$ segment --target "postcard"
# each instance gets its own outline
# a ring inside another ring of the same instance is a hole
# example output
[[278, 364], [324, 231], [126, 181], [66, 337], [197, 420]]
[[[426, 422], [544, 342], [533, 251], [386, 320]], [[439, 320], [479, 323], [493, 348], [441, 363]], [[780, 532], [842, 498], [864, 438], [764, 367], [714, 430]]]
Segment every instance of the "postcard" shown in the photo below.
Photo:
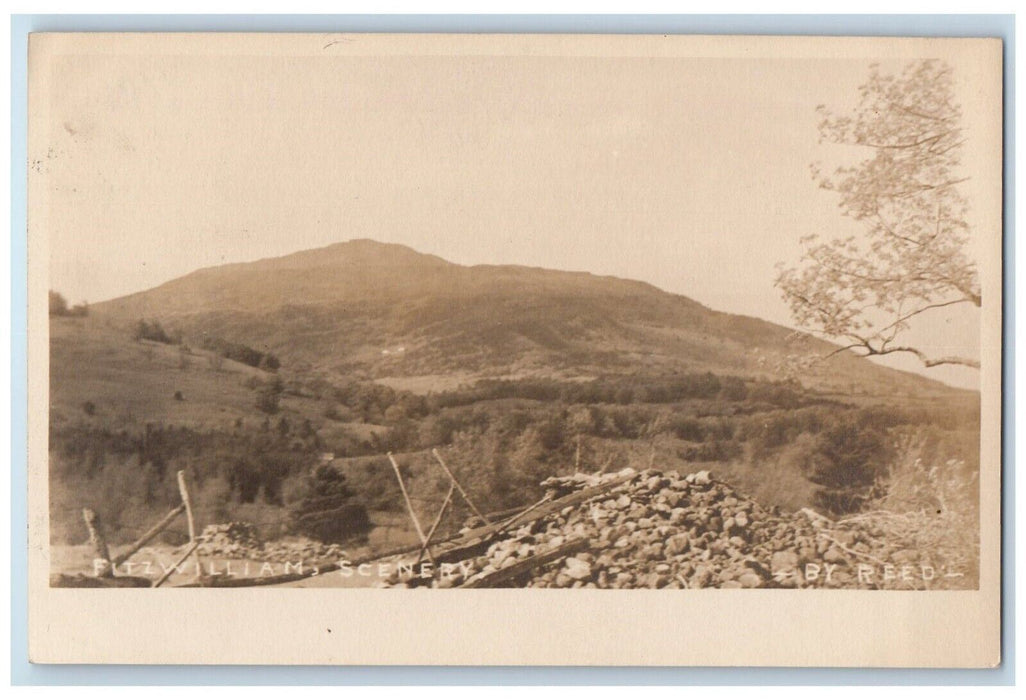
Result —
[[715, 36], [34, 33], [29, 54], [29, 659], [42, 663], [992, 667], [1001, 661], [1002, 43], [995, 39]]

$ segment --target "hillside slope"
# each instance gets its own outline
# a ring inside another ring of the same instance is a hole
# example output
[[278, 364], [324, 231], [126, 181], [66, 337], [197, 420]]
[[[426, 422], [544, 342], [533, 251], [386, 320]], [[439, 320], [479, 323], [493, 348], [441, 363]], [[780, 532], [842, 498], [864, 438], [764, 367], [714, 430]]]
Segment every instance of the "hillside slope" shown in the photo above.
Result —
[[[462, 266], [398, 245], [357, 240], [272, 259], [203, 269], [150, 290], [95, 305], [93, 313], [125, 325], [146, 317], [183, 331], [191, 342], [199, 345], [204, 337], [222, 337], [276, 353], [290, 368], [374, 379], [463, 373], [475, 376], [584, 376], [649, 372], [702, 371], [767, 378], [783, 378], [788, 357], [803, 352], [827, 353], [832, 346], [818, 341], [796, 348], [791, 330], [754, 318], [717, 312], [685, 297], [667, 293], [645, 283], [584, 273], [513, 266]], [[928, 395], [947, 392], [944, 386], [918, 376], [885, 368], [850, 355], [840, 355], [803, 374], [801, 381], [816, 388], [851, 393]]]

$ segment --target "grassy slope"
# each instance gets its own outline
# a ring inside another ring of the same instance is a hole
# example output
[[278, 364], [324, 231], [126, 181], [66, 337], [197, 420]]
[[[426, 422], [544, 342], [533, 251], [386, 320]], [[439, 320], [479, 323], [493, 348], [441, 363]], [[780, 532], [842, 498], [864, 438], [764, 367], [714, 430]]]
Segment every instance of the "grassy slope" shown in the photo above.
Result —
[[[773, 379], [784, 377], [782, 365], [790, 355], [805, 353], [826, 354], [833, 347], [816, 340], [806, 349], [794, 346], [790, 330], [758, 319], [717, 312], [683, 296], [670, 294], [642, 282], [589, 274], [513, 266], [460, 266], [401, 246], [365, 241], [353, 241], [277, 258], [200, 270], [150, 290], [93, 306], [93, 312], [127, 327], [140, 318], [155, 318], [182, 330], [195, 346], [206, 335], [220, 336], [278, 354], [290, 368], [333, 376], [356, 373], [366, 378], [408, 378], [412, 386], [437, 387], [439, 376], [538, 375], [569, 377], [607, 373], [702, 371]], [[865, 391], [876, 394], [944, 394], [944, 386], [918, 376], [885, 368], [845, 353], [801, 373], [808, 385], [849, 393]]]
[[[271, 374], [227, 359], [216, 370], [209, 352], [194, 348], [184, 355], [178, 347], [147, 341], [133, 341], [125, 329], [93, 318], [56, 318], [51, 320], [51, 360], [50, 369], [51, 407], [54, 420], [85, 418], [83, 405], [90, 401], [97, 407], [91, 421], [98, 425], [118, 429], [155, 421], [198, 428], [229, 428], [238, 418], [248, 422], [263, 421], [264, 415], [255, 406], [254, 391], [245, 384], [253, 378], [265, 381]], [[306, 417], [320, 408], [315, 401], [287, 395], [282, 402], [282, 414], [291, 419]], [[184, 400], [175, 400], [175, 392], [181, 392]]]
[[[256, 426], [268, 417], [255, 407], [255, 391], [247, 386], [254, 378], [262, 380], [271, 376], [260, 370], [227, 360], [216, 370], [207, 352], [195, 348], [184, 359], [177, 347], [133, 340], [127, 330], [98, 317], [56, 318], [51, 321], [51, 395], [54, 424], [83, 421], [113, 430], [139, 431], [147, 422], [189, 426], [200, 429], [230, 429], [239, 418], [248, 426]], [[589, 439], [590, 449], [603, 456], [593, 464], [586, 461], [584, 469], [600, 468], [609, 453], [618, 455], [615, 467], [647, 463], [655, 457], [662, 469], [690, 470], [706, 466], [766, 503], [795, 509], [810, 502], [812, 485], [800, 475], [762, 464], [757, 468], [742, 461], [704, 465], [686, 464], [677, 455], [682, 442], [668, 438], [655, 445], [644, 441], [629, 443]], [[280, 414], [270, 417], [273, 422], [284, 416], [295, 426], [307, 418], [328, 444], [342, 431], [362, 439], [386, 427], [359, 423], [342, 423], [325, 418], [326, 402], [286, 393], [282, 398]], [[412, 463], [415, 491], [431, 492], [437, 470], [428, 454], [409, 454], [404, 462]], [[237, 517], [257, 521], [283, 517], [277, 508], [258, 503], [239, 506]], [[384, 535], [379, 531], [372, 538], [409, 537], [400, 517], [399, 524]], [[66, 494], [60, 506], [72, 511], [82, 507], [75, 494]], [[439, 378], [432, 381], [409, 383], [408, 388], [437, 389]], [[357, 466], [374, 458], [339, 460], [340, 466]], [[950, 400], [970, 399], [969, 392], [950, 392]], [[901, 399], [905, 404], [931, 403], [937, 399]], [[91, 418], [82, 409], [87, 400], [97, 407]], [[375, 520], [380, 523], [396, 514], [375, 513]], [[855, 403], [871, 403], [879, 398], [860, 396]], [[286, 365], [281, 371], [287, 380], [293, 371]], [[174, 400], [175, 391], [181, 391], [184, 401]]]

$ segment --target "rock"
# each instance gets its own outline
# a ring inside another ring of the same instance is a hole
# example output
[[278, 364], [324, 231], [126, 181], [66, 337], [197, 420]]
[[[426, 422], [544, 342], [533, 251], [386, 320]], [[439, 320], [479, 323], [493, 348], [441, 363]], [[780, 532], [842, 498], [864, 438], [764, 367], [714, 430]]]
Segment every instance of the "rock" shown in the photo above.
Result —
[[643, 583], [643, 587], [656, 589], [664, 586], [670, 579], [667, 574], [659, 573], [654, 572], [646, 576]]
[[691, 588], [703, 588], [708, 586], [713, 580], [713, 573], [711, 569], [704, 565], [699, 564], [696, 568], [695, 571], [688, 580], [689, 586]]
[[832, 576], [833, 582], [839, 586], [844, 586], [851, 583], [856, 579], [848, 572], [840, 569], [835, 571]]
[[571, 557], [566, 560], [564, 568], [564, 573], [572, 579], [577, 580], [583, 580], [589, 578], [592, 572], [591, 566], [588, 562], [576, 557]]
[[741, 584], [742, 587], [747, 588], [756, 588], [762, 586], [763, 581], [761, 577], [754, 573], [749, 572], [738, 577], [737, 582]]
[[913, 564], [917, 562], [919, 558], [918, 552], [910, 549], [905, 549], [894, 552], [889, 558], [895, 563], [900, 564]]
[[779, 572], [789, 572], [797, 569], [799, 561], [799, 557], [797, 553], [793, 551], [780, 551], [773, 554], [771, 561], [771, 571], [775, 574]]
[[[518, 586], [572, 588], [747, 588], [866, 587], [854, 577], [853, 559], [843, 547], [901, 566], [915, 566], [922, 554], [900, 546], [883, 536], [871, 537], [874, 525], [857, 522], [840, 527], [802, 511], [792, 514], [762, 507], [704, 471], [680, 476], [648, 469], [641, 473], [624, 471], [634, 477], [595, 499], [571, 505], [499, 535], [485, 554], [459, 563], [468, 576], [446, 580], [410, 579], [409, 586], [451, 587], [469, 578], [504, 569], [539, 553], [580, 538], [586, 541], [588, 549], [524, 575]], [[228, 525], [205, 530], [207, 540], [201, 549], [205, 556], [250, 556], [258, 554], [266, 560], [291, 560], [345, 556], [341, 548], [296, 537], [268, 544], [258, 541], [255, 529]], [[564, 496], [617, 477], [609, 474], [578, 474], [547, 479], [543, 484], [549, 494]], [[836, 567], [829, 582], [824, 575], [805, 581], [803, 563]], [[821, 534], [828, 525], [830, 534], [843, 548]], [[405, 585], [397, 576], [390, 576], [389, 585]]]
[[851, 547], [854, 545], [857, 538], [856, 533], [851, 531], [841, 530], [833, 533], [834, 538], [843, 545], [847, 547]]
[[761, 563], [759, 561], [752, 559], [746, 559], [744, 562], [744, 567], [764, 579], [768, 578], [772, 576], [772, 572]]
[[836, 547], [831, 547], [823, 554], [823, 561], [830, 563], [845, 563], [847, 560], [843, 552]]
[[686, 534], [679, 534], [669, 538], [664, 549], [666, 555], [673, 556], [687, 552], [690, 548], [690, 540]]
[[655, 542], [643, 548], [639, 553], [639, 559], [646, 561], [655, 561], [663, 558], [663, 546], [660, 542]]

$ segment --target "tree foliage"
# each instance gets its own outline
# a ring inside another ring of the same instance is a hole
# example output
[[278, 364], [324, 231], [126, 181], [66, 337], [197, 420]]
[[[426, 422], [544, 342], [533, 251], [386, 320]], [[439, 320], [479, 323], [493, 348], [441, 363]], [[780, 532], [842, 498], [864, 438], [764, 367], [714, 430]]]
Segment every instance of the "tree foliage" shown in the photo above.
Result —
[[50, 316], [62, 316], [83, 317], [88, 316], [89, 310], [88, 302], [83, 302], [75, 305], [69, 308], [67, 301], [63, 295], [53, 290], [49, 290], [48, 299]]
[[202, 347], [221, 356], [253, 367], [257, 367], [272, 372], [277, 371], [281, 365], [280, 360], [270, 352], [262, 352], [242, 343], [234, 342], [218, 337], [203, 337]]
[[58, 316], [65, 315], [68, 310], [67, 300], [59, 293], [51, 289], [48, 296], [49, 306], [49, 316]]
[[364, 535], [371, 529], [371, 523], [366, 508], [353, 500], [354, 495], [348, 486], [344, 475], [328, 465], [319, 465], [306, 477], [304, 498], [292, 510], [293, 528], [295, 532], [327, 542], [344, 542], [352, 538]]
[[962, 111], [954, 96], [951, 66], [929, 59], [908, 65], [899, 75], [889, 75], [872, 65], [868, 80], [859, 89], [858, 104], [850, 114], [837, 114], [821, 104], [820, 141], [868, 150], [869, 156], [853, 164], [840, 166], [829, 176], [814, 166], [812, 171], [821, 188], [837, 193], [842, 214], [862, 225], [865, 235], [822, 240], [817, 234], [803, 238], [805, 251], [799, 265], [781, 268], [776, 282], [799, 325], [807, 332], [842, 342], [843, 348], [864, 356], [908, 353], [916, 356], [927, 366], [954, 364], [978, 367], [976, 359], [957, 357], [933, 357], [901, 340], [914, 318], [933, 309], [967, 304], [980, 307], [981, 295], [976, 264], [966, 250], [971, 235], [966, 198], [958, 187], [966, 180], [959, 171], [963, 143]]

